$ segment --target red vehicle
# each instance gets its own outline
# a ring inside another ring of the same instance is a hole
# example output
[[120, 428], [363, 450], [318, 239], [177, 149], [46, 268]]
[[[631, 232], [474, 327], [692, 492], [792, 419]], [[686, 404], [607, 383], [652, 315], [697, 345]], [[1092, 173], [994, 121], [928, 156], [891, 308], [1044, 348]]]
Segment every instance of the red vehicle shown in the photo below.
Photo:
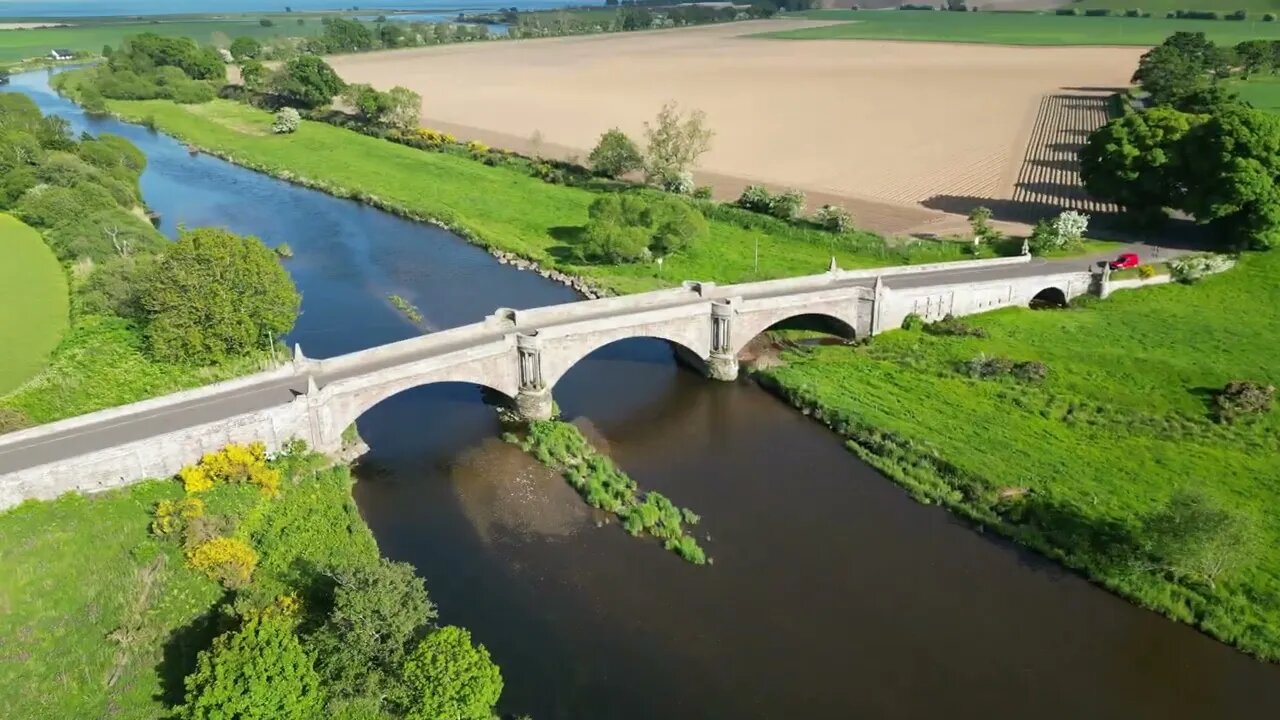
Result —
[[1117, 259], [1109, 263], [1110, 270], [1122, 270], [1136, 267], [1141, 263], [1138, 255], [1134, 253], [1121, 253]]

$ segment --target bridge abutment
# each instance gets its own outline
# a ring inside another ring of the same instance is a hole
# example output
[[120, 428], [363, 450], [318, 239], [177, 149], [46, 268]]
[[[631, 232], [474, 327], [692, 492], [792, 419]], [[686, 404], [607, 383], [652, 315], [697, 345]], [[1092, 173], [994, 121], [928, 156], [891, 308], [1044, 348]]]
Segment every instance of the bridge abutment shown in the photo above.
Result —
[[737, 379], [739, 372], [739, 363], [737, 357], [732, 355], [712, 354], [707, 361], [708, 376], [712, 379], [731, 383]]

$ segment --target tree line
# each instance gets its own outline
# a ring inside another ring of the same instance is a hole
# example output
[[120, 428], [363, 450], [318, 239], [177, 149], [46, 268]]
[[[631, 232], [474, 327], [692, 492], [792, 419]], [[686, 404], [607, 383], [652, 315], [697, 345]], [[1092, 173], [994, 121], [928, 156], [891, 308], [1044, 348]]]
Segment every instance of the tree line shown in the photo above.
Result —
[[1132, 79], [1145, 94], [1144, 107], [1135, 111], [1126, 100], [1122, 114], [1091, 134], [1081, 153], [1081, 176], [1088, 191], [1093, 197], [1118, 204], [1132, 220], [1144, 227], [1156, 227], [1166, 219], [1168, 210], [1180, 211], [1213, 228], [1226, 247], [1265, 249], [1280, 243], [1280, 117], [1252, 107], [1230, 90], [1227, 79], [1276, 67], [1278, 43], [1252, 40], [1230, 48], [1217, 46], [1200, 32], [1178, 32], [1142, 56]]

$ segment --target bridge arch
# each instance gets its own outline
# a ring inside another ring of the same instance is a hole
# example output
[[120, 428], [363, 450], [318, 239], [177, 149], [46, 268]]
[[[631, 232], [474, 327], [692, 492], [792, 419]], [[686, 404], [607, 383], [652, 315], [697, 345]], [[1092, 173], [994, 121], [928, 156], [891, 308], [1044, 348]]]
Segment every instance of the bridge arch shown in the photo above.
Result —
[[794, 308], [783, 312], [773, 313], [763, 318], [755, 318], [734, 328], [734, 335], [731, 347], [732, 354], [736, 356], [750, 343], [765, 332], [782, 329], [815, 331], [849, 340], [858, 339], [857, 319], [852, 312], [833, 311], [804, 308]]
[[1042, 289], [1033, 296], [1027, 305], [1032, 308], [1065, 308], [1068, 304], [1068, 296], [1066, 291], [1059, 287], [1055, 286], [1050, 286]]
[[[701, 337], [691, 337], [687, 334], [655, 331], [598, 338], [589, 343], [575, 344], [572, 351], [548, 351], [544, 348], [542, 355], [543, 380], [547, 388], [553, 390], [556, 384], [575, 367], [592, 354], [623, 342], [635, 340], [662, 340], [674, 351], [678, 359], [692, 366], [705, 374], [707, 358], [710, 352], [709, 341]], [[695, 334], [704, 336], [710, 333], [703, 332]], [[708, 320], [702, 319], [702, 324], [707, 324]]]

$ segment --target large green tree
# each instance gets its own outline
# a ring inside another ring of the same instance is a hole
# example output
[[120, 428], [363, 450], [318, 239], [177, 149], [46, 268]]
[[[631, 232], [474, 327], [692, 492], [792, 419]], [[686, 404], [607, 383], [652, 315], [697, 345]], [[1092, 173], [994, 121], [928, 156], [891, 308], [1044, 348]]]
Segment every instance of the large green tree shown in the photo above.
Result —
[[1186, 189], [1181, 207], [1201, 222], [1214, 224], [1235, 244], [1259, 248], [1280, 246], [1280, 119], [1269, 113], [1238, 105], [1226, 105], [1190, 131], [1180, 145], [1182, 180]]
[[313, 720], [320, 716], [323, 700], [318, 676], [312, 666], [312, 659], [297, 640], [291, 622], [281, 617], [265, 616], [248, 620], [241, 629], [216, 638], [211, 648], [198, 654], [196, 670], [186, 678], [186, 697], [177, 714], [183, 720]]
[[436, 610], [428, 598], [424, 584], [410, 565], [382, 559], [376, 564], [356, 566], [331, 573], [334, 584], [333, 605], [325, 624], [307, 641], [318, 657], [317, 666], [328, 687], [337, 695], [380, 697], [399, 694], [390, 686], [395, 683], [408, 653], [423, 628], [436, 617]]
[[161, 259], [146, 279], [140, 301], [148, 319], [145, 333], [152, 353], [159, 358], [175, 362], [213, 363], [265, 346], [272, 336], [278, 337], [293, 327], [301, 300], [291, 279], [270, 250], [254, 237], [241, 237], [222, 229], [206, 228], [185, 233]]
[[306, 108], [313, 108], [329, 104], [343, 89], [345, 84], [329, 65], [320, 58], [312, 55], [306, 55], [290, 60], [272, 76], [271, 90], [291, 104]]
[[1164, 208], [1180, 206], [1183, 186], [1176, 162], [1179, 144], [1194, 125], [1204, 119], [1167, 107], [1156, 107], [1144, 112], [1130, 113], [1111, 121], [1091, 134], [1080, 154], [1082, 179], [1089, 193], [1096, 198], [1117, 204], [1136, 217], [1149, 221], [1162, 216]]
[[489, 720], [503, 688], [503, 682], [499, 669], [483, 645], [473, 645], [469, 631], [462, 628], [447, 625], [433, 632], [421, 641], [406, 661], [403, 674], [408, 693], [408, 700], [405, 708], [407, 720]]
[[255, 38], [247, 36], [242, 36], [234, 39], [230, 46], [230, 52], [235, 59], [242, 62], [248, 59], [255, 59], [260, 57], [263, 49], [262, 44]]
[[617, 178], [627, 173], [641, 169], [644, 165], [644, 159], [634, 142], [618, 128], [612, 128], [601, 135], [595, 147], [588, 157], [592, 170], [601, 175], [611, 178]]

